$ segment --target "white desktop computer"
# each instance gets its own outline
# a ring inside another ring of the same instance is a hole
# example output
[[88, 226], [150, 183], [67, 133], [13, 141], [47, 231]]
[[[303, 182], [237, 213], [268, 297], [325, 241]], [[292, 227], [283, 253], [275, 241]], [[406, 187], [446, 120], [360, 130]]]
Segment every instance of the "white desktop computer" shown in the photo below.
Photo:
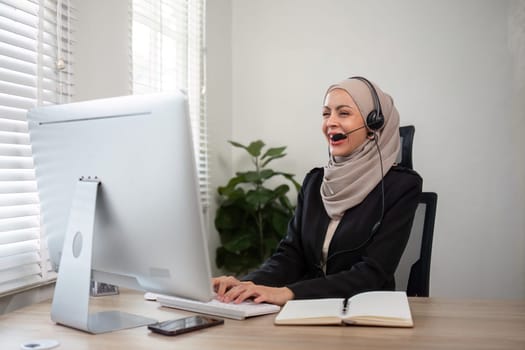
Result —
[[128, 96], [35, 108], [28, 112], [29, 128], [41, 206], [42, 226], [47, 238], [52, 262], [58, 269], [58, 277], [53, 300], [51, 316], [55, 322], [93, 333], [98, 333], [152, 323], [154, 320], [119, 312], [89, 313], [89, 293], [91, 280], [130, 288], [205, 301], [212, 299], [211, 274], [206, 236], [199, 195], [197, 173], [186, 97], [183, 93]]

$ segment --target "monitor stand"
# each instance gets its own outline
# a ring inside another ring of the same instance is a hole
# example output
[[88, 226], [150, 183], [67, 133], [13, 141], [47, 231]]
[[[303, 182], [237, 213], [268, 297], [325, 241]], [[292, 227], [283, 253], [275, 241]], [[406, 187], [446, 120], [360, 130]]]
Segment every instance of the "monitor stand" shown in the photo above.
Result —
[[118, 311], [108, 311], [93, 313], [89, 313], [89, 309], [92, 263], [93, 237], [98, 188], [100, 184], [100, 179], [80, 178], [77, 183], [72, 204], [62, 252], [61, 261], [52, 304], [51, 318], [54, 322], [91, 333], [95, 334], [148, 325], [156, 322], [156, 320]]

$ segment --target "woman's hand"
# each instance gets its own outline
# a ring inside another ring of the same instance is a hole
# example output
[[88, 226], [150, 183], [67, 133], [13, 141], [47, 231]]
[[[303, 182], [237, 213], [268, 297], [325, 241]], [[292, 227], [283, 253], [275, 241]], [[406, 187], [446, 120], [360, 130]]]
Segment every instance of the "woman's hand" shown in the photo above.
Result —
[[217, 294], [217, 299], [222, 300], [224, 297], [226, 292], [233, 287], [242, 283], [244, 283], [232, 276], [219, 276], [221, 277], [212, 278], [212, 285], [214, 290]]
[[222, 277], [213, 278], [212, 282], [217, 295], [218, 300], [225, 302], [229, 302], [240, 303], [247, 299], [252, 299], [256, 303], [260, 303], [265, 302], [278, 305], [284, 305], [289, 300], [293, 299], [294, 295], [290, 289], [286, 287], [270, 287], [257, 285], [249, 281], [243, 282], [231, 276], [220, 276]]

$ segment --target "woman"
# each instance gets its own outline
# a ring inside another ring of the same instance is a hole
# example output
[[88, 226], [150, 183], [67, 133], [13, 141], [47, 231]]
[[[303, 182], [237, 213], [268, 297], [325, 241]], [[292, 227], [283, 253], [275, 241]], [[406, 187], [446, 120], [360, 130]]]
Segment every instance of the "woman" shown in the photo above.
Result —
[[325, 168], [315, 168], [306, 175], [299, 195], [295, 214], [290, 223], [286, 237], [281, 241], [276, 251], [260, 268], [244, 277], [242, 281], [230, 276], [223, 276], [212, 279], [219, 300], [239, 303], [249, 298], [257, 302], [267, 302], [281, 305], [292, 299], [335, 297], [348, 297], [361, 292], [372, 290], [391, 290], [395, 288], [394, 273], [407, 243], [423, 180], [414, 171], [399, 167], [394, 163], [400, 148], [399, 131], [399, 116], [391, 97], [363, 77], [352, 77], [329, 87], [324, 97], [322, 132], [328, 143], [331, 157]]

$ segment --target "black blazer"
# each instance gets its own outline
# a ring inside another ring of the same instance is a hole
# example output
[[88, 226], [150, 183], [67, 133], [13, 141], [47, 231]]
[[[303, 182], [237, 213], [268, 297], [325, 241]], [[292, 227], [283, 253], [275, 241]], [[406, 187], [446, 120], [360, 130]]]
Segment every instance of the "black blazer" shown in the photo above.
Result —
[[324, 172], [323, 168], [316, 168], [307, 173], [298, 197], [298, 201], [294, 216], [289, 224], [287, 235], [279, 244], [275, 253], [257, 270], [246, 275], [242, 280], [250, 280], [257, 284], [276, 287], [286, 286], [292, 290], [296, 299], [332, 297], [348, 297], [361, 292], [372, 290], [395, 290], [394, 273], [407, 243], [422, 187], [422, 179], [415, 171], [394, 165], [384, 177], [385, 200], [385, 211], [381, 226], [371, 238], [372, 226], [380, 219], [382, 202], [381, 184], [377, 185], [360, 204], [346, 211], [335, 232], [329, 248], [325, 274], [321, 265], [322, 247], [330, 219], [324, 207], [320, 193], [320, 188]]

